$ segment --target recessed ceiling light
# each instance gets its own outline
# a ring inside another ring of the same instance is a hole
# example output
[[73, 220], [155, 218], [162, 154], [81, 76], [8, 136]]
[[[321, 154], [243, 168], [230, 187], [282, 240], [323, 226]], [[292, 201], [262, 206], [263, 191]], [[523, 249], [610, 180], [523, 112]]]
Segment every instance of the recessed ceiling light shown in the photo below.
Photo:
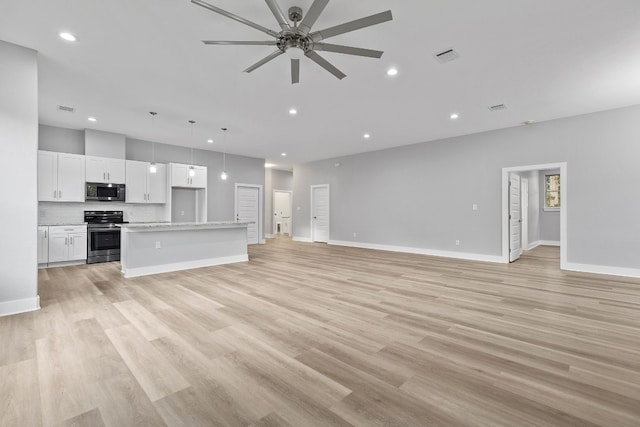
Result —
[[267, 168], [272, 168], [276, 165], [275, 164], [269, 163], [265, 163], [264, 167]]
[[396, 68], [390, 68], [389, 70], [388, 68], [387, 75], [390, 76], [396, 76], [398, 73], [398, 69]]
[[60, 33], [59, 34], [60, 38], [67, 41], [73, 42], [77, 41], [77, 37], [74, 35], [68, 32], [62, 32]]
[[370, 139], [371, 137], [371, 135], [367, 133], [362, 136], [366, 139]]
[[298, 112], [297, 111], [295, 108], [293, 108], [289, 110], [289, 114], [293, 116], [293, 115], [297, 115]]
[[287, 155], [288, 154], [284, 152], [282, 153], [281, 154], [282, 157], [286, 157]]
[[213, 139], [209, 139], [206, 141], [210, 144], [213, 144], [214, 143]]
[[459, 118], [459, 115], [456, 113], [454, 113], [450, 115], [450, 118], [453, 120], [455, 120]]
[[95, 122], [98, 120], [94, 117], [88, 117], [88, 121]]

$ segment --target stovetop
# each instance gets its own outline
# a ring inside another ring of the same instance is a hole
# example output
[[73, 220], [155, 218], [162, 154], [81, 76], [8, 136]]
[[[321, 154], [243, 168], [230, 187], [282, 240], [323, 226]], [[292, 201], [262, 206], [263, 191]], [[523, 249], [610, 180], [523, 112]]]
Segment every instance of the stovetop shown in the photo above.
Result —
[[123, 211], [84, 211], [84, 219], [89, 225], [93, 225], [97, 224], [101, 225], [116, 224], [126, 223], [123, 219]]

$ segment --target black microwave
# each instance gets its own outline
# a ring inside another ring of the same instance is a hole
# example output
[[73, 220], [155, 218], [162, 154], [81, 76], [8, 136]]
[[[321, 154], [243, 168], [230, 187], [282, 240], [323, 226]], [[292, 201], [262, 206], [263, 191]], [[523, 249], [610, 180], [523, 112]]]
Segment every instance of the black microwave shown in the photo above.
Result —
[[86, 201], [116, 201], [125, 202], [125, 184], [89, 183], [86, 183]]

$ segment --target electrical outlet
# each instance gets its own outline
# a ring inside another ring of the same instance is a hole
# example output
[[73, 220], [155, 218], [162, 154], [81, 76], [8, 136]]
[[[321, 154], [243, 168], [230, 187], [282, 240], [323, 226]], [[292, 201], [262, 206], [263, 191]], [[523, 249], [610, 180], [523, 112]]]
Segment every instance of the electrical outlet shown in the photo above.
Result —
[[355, 231], [353, 234], [354, 239], [355, 238], [357, 237], [357, 233]]
[[184, 216], [185, 215], [185, 211], [181, 211], [181, 216]]
[[460, 246], [460, 240], [456, 240], [455, 242], [456, 246]]
[[472, 207], [473, 211], [477, 211], [478, 210], [478, 206], [477, 204], [473, 204]]
[[155, 247], [156, 249], [160, 249], [161, 247], [161, 243], [160, 241], [156, 241], [155, 243]]
[[301, 209], [301, 208], [299, 205], [297, 208], [297, 211], [300, 211]]

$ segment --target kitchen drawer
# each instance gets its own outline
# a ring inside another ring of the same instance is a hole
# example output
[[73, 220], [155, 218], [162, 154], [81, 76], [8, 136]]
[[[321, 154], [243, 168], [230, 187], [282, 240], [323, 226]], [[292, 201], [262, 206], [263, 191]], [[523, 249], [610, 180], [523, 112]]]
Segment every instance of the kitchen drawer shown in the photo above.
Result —
[[86, 233], [87, 229], [86, 225], [82, 225], [78, 226], [50, 226], [49, 229], [49, 233], [52, 234], [58, 234], [81, 233]]

